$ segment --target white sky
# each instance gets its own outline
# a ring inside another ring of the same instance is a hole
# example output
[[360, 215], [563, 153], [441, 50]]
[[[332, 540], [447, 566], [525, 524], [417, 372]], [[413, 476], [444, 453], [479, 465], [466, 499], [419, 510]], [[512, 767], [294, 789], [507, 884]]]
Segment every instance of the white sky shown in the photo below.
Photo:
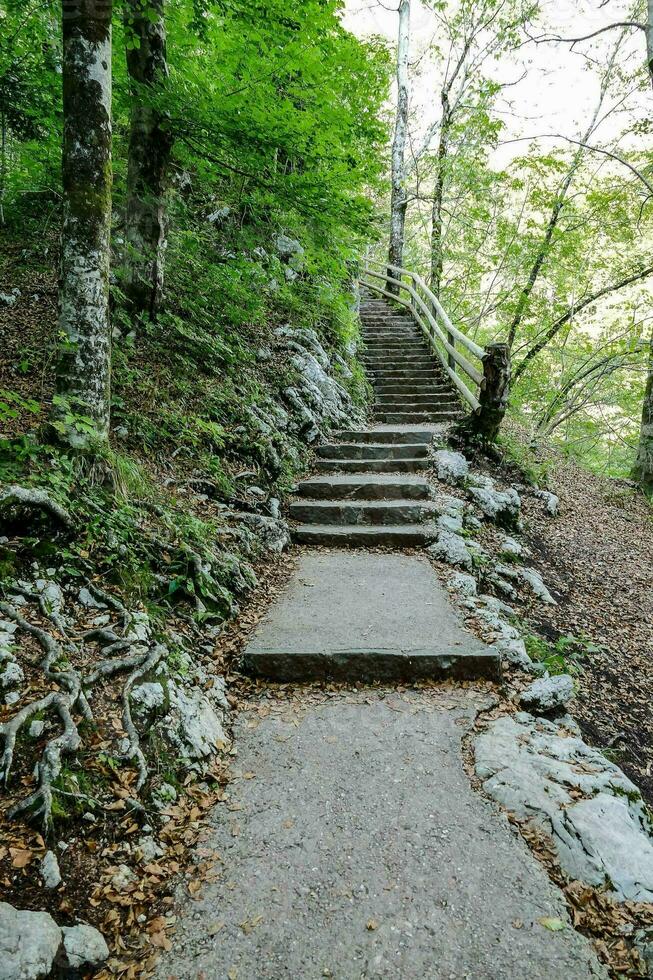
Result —
[[[492, 75], [499, 80], [516, 81], [527, 68], [526, 78], [507, 89], [497, 105], [506, 124], [503, 139], [551, 133], [561, 133], [575, 138], [585, 126], [597, 99], [598, 81], [581, 52], [593, 54], [600, 64], [605, 64], [607, 53], [616, 40], [617, 31], [609, 31], [594, 40], [577, 45], [575, 52], [563, 44], [528, 44], [493, 67]], [[411, 54], [412, 72], [411, 116], [414, 138], [438, 116], [438, 71], [427, 54], [438, 26], [433, 14], [422, 0], [411, 0]], [[533, 30], [534, 34], [552, 33], [573, 37], [587, 34], [607, 24], [631, 19], [632, 4], [626, 0], [610, 0], [601, 8], [601, 0], [542, 0], [542, 17]], [[395, 44], [397, 28], [396, 0], [345, 0], [344, 24], [358, 36], [380, 35]], [[653, 97], [649, 88], [630, 99], [628, 108], [606, 121], [595, 140], [604, 144], [617, 136], [636, 118], [651, 117]], [[645, 60], [644, 32], [633, 29], [623, 52], [631, 68]], [[526, 153], [529, 143], [512, 143], [498, 152], [494, 165], [504, 165], [511, 157]], [[548, 146], [568, 146], [561, 141], [549, 141]]]

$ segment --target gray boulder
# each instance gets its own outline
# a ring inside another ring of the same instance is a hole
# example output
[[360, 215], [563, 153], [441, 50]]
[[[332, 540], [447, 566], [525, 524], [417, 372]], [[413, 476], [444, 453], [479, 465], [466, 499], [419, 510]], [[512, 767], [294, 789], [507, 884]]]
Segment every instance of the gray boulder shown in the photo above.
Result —
[[536, 680], [525, 690], [521, 694], [519, 700], [521, 705], [528, 711], [536, 715], [543, 715], [552, 714], [562, 711], [570, 700], [574, 698], [574, 686], [572, 678], [567, 674], [561, 674]]
[[66, 960], [70, 968], [77, 970], [86, 967], [97, 967], [109, 957], [109, 950], [103, 936], [97, 929], [85, 924], [80, 924], [73, 927], [62, 927], [63, 941]]
[[520, 578], [528, 584], [536, 597], [546, 604], [553, 605], [557, 605], [557, 603], [545, 585], [539, 572], [533, 568], [521, 568], [518, 573]]
[[563, 723], [557, 724], [522, 713], [513, 717], [504, 716], [491, 721], [486, 732], [477, 739], [475, 747], [475, 768], [487, 793], [521, 819], [532, 821], [550, 834], [562, 867], [571, 877], [599, 887], [606, 885], [618, 900], [653, 901], [653, 843], [648, 815], [639, 791], [620, 769], [578, 737], [570, 736]]
[[224, 714], [199, 688], [184, 689], [171, 682], [169, 686], [170, 712], [164, 721], [164, 732], [169, 741], [176, 746], [184, 757], [193, 760], [200, 760], [212, 755], [231, 744], [223, 726]]
[[472, 597], [476, 595], [477, 589], [476, 579], [471, 575], [461, 572], [457, 572], [450, 578], [448, 583], [450, 587], [463, 596]]
[[472, 556], [462, 537], [448, 530], [441, 529], [436, 542], [426, 550], [436, 558], [454, 566], [459, 566], [469, 571], [473, 568]]
[[521, 499], [514, 487], [501, 492], [492, 486], [471, 486], [468, 490], [469, 495], [485, 516], [501, 526], [518, 529], [520, 525]]
[[57, 858], [53, 851], [48, 850], [41, 861], [41, 874], [45, 888], [49, 890], [57, 888], [62, 880], [59, 866]]
[[545, 490], [536, 490], [533, 495], [543, 502], [546, 512], [551, 516], [555, 516], [558, 514], [559, 506], [559, 498], [557, 495]]
[[8, 904], [0, 901], [0, 980], [38, 980], [49, 976], [61, 944], [61, 931], [48, 913], [23, 910], [17, 910]]
[[436, 472], [438, 479], [447, 483], [454, 485], [463, 481], [469, 474], [469, 464], [466, 458], [460, 453], [448, 450], [437, 450], [434, 455], [434, 463]]
[[276, 235], [274, 243], [277, 253], [281, 261], [289, 265], [294, 271], [299, 272], [304, 268], [305, 252], [299, 241], [283, 234]]

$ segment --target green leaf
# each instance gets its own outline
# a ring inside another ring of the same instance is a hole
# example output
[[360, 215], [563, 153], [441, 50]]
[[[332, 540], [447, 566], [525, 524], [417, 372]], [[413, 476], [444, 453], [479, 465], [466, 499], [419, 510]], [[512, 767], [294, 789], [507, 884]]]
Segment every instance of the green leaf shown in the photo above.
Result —
[[566, 923], [561, 919], [553, 917], [544, 917], [537, 920], [542, 926], [551, 931], [555, 932], [564, 930], [566, 927]]

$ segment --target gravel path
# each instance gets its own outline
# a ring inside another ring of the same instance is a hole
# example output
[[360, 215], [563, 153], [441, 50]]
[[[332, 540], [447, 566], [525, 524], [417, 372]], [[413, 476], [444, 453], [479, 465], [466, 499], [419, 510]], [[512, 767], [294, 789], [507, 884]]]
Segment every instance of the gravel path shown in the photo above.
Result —
[[240, 716], [237, 734], [238, 756], [230, 803], [215, 810], [214, 828], [205, 846], [220, 853], [222, 874], [192, 903], [184, 890], [181, 918], [172, 950], [160, 963], [159, 978], [253, 980], [257, 978], [441, 978], [451, 980], [576, 980], [606, 976], [586, 940], [569, 926], [553, 932], [537, 920], [552, 917], [568, 921], [562, 898], [505, 818], [473, 791], [463, 770], [461, 740], [487, 696], [472, 689], [441, 688], [415, 692], [339, 691], [321, 706], [308, 699], [300, 716], [270, 712], [264, 697]]

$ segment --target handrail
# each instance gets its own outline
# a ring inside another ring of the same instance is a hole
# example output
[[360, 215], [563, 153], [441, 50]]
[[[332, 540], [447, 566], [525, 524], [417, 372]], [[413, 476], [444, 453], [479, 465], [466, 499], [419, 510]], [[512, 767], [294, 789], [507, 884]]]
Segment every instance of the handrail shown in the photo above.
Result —
[[480, 360], [485, 352], [484, 349], [471, 340], [466, 334], [452, 324], [447, 314], [436, 297], [421, 277], [417, 273], [388, 264], [382, 267], [380, 263], [374, 262], [374, 264], [387, 269], [407, 275], [420, 286], [444, 323], [448, 333], [450, 333], [458, 340], [473, 354]]
[[[454, 326], [439, 301], [419, 275], [409, 270], [389, 264], [384, 264], [369, 261], [360, 278], [366, 286], [407, 308], [425, 335], [432, 349], [440, 361], [445, 372], [473, 411], [479, 410], [480, 403], [476, 393], [466, 384], [455, 370], [456, 363], [473, 384], [480, 388], [484, 379], [484, 372], [471, 363], [455, 346], [456, 340], [475, 358], [483, 362], [486, 351], [467, 337], [463, 332]], [[374, 281], [369, 281], [369, 277], [398, 287], [398, 293], [392, 292]], [[382, 274], [370, 268], [371, 264], [387, 270]], [[399, 294], [402, 289], [411, 297], [407, 299]], [[402, 276], [408, 276], [412, 284], [403, 281]], [[444, 330], [439, 326], [438, 317], [442, 322]], [[397, 273], [398, 277], [390, 276], [390, 272]], [[425, 324], [417, 308], [426, 320]], [[441, 348], [447, 352], [446, 357]]]

